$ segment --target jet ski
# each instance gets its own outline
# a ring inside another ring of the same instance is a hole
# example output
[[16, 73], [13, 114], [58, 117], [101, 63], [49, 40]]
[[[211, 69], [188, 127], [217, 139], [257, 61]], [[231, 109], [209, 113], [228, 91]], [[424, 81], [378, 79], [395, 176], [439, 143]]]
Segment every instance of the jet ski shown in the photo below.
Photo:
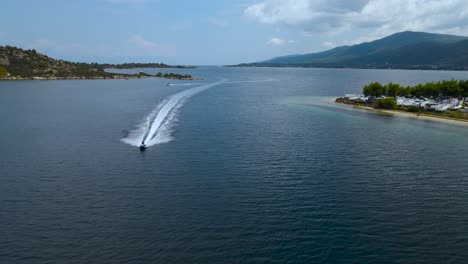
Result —
[[147, 148], [145, 143], [144, 142], [143, 140], [141, 144], [139, 147], [140, 151], [143, 151]]

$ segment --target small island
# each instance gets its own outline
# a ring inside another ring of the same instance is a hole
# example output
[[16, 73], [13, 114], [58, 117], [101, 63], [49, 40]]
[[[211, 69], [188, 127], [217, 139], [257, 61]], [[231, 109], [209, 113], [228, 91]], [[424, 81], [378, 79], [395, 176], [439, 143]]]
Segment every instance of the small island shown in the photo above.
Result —
[[125, 63], [121, 64], [99, 64], [100, 67], [111, 69], [125, 69], [146, 68], [171, 68], [184, 69], [188, 69], [197, 68], [194, 66], [172, 65], [170, 65], [162, 63]]
[[376, 82], [371, 83], [363, 87], [363, 94], [348, 94], [342, 97], [337, 98], [334, 102], [370, 109], [374, 109], [395, 112], [399, 112], [414, 113], [417, 117], [426, 116], [468, 122], [468, 80], [463, 80], [459, 81], [453, 80], [446, 80], [448, 81], [433, 82], [404, 87], [398, 84], [390, 83], [386, 85]]
[[192, 76], [187, 74], [169, 73], [159, 73], [152, 75], [144, 72], [140, 72], [135, 74], [119, 73], [114, 73], [106, 69], [123, 69], [146, 68], [176, 68], [180, 69], [187, 68], [194, 68], [191, 66], [173, 66], [161, 63], [135, 63], [113, 64], [83, 63], [72, 62], [54, 59], [33, 50], [25, 50], [20, 48], [8, 46], [0, 46], [0, 80], [53, 80], [76, 79], [125, 79], [148, 78], [158, 78], [188, 80], [197, 80]]

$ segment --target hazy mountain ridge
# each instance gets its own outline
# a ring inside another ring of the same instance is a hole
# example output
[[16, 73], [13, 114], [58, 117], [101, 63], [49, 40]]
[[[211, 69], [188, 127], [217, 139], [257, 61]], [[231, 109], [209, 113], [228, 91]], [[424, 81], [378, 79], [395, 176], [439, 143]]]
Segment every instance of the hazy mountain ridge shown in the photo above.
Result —
[[394, 68], [429, 69], [449, 69], [460, 70], [468, 68], [468, 37], [460, 36], [405, 31], [388, 36], [384, 38], [351, 46], [341, 46], [326, 51], [301, 55], [285, 56], [275, 58], [261, 62], [241, 64], [237, 66], [259, 66], [282, 67], [331, 67], [370, 68]]

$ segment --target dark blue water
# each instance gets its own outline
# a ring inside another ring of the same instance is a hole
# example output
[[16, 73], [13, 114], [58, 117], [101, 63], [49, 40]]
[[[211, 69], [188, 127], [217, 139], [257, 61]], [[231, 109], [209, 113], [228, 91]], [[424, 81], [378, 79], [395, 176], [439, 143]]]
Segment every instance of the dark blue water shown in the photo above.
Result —
[[[225, 82], [190, 97], [181, 106], [171, 122], [170, 142], [152, 146], [142, 153], [135, 147], [121, 142], [160, 102], [177, 93], [197, 86], [167, 86], [168, 81], [154, 79], [126, 80], [29, 81], [0, 81], [0, 263], [250, 263], [254, 262], [303, 263], [468, 263], [468, 127], [350, 110], [328, 102], [326, 97], [360, 91], [363, 84], [374, 81], [408, 84], [437, 80], [467, 78], [467, 73], [371, 70], [220, 68], [179, 70], [204, 79], [197, 82], [211, 83], [226, 78]], [[259, 82], [236, 82], [268, 80], [273, 78], [277, 81]], [[184, 85], [187, 81], [169, 81]]]

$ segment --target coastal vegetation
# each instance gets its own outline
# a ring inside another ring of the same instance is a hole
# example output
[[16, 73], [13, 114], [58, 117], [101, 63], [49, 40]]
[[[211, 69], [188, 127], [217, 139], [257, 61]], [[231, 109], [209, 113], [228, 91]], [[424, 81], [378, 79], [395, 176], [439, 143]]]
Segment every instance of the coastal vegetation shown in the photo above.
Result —
[[8, 75], [8, 73], [4, 67], [0, 66], [0, 77], [7, 77]]
[[123, 69], [147, 68], [176, 68], [180, 69], [195, 68], [194, 66], [171, 65], [170, 65], [162, 63], [133, 63], [113, 64], [96, 64], [98, 63], [94, 64], [100, 67], [104, 68]]
[[415, 86], [408, 86], [404, 87], [398, 84], [392, 83], [385, 85], [378, 82], [374, 82], [364, 86], [363, 91], [364, 96], [383, 96], [381, 95], [390, 96], [403, 96], [410, 97], [408, 96], [423, 97], [437, 97], [441, 96], [454, 97], [468, 97], [468, 80], [462, 80], [458, 81], [454, 80], [444, 80], [446, 81], [435, 82], [431, 82], [424, 84], [419, 84]]
[[158, 73], [153, 76], [155, 76], [160, 78], [173, 79], [182, 79], [191, 78], [191, 76], [189, 75], [181, 75], [173, 73], [164, 73], [158, 72]]
[[364, 86], [362, 95], [349, 94], [342, 97], [337, 98], [336, 102], [350, 105], [368, 107], [379, 109], [401, 111], [413, 113], [417, 113], [417, 116], [424, 115], [429, 116], [468, 121], [468, 111], [466, 101], [468, 98], [468, 80], [444, 80], [446, 81], [432, 82], [405, 87], [394, 83], [382, 84], [378, 82], [371, 83]]
[[381, 98], [377, 100], [377, 106], [378, 108], [389, 109], [395, 109], [397, 105], [395, 99], [390, 97], [386, 97], [388, 98]]
[[78, 63], [54, 59], [40, 53], [33, 49], [29, 50], [25, 50], [20, 48], [8, 46], [0, 46], [0, 79], [93, 79], [113, 79], [136, 78], [165, 78], [190, 80], [195, 79], [191, 75], [171, 73], [152, 75], [141, 72], [137, 74], [113, 73], [105, 70], [110, 67], [117, 68], [128, 69], [134, 67], [141, 67], [158, 65], [158, 68], [170, 68], [170, 66], [165, 64], [147, 64], [129, 63], [120, 65], [110, 64], [84, 63]]

